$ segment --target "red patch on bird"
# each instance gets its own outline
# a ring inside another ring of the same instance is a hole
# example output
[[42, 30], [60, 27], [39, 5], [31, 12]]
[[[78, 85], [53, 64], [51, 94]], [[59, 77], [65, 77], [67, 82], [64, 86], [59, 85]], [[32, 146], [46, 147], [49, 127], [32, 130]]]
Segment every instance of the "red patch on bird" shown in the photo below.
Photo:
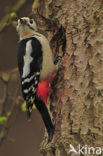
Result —
[[52, 89], [51, 89], [50, 85], [56, 75], [56, 74], [55, 70], [50, 76], [49, 75], [47, 79], [40, 82], [39, 82], [37, 90], [37, 94], [38, 98], [39, 98], [46, 104], [47, 104], [47, 100], [51, 93], [52, 93]]
[[51, 93], [52, 91], [52, 90], [49, 85], [49, 82], [47, 81], [43, 81], [38, 84], [37, 92], [37, 96], [46, 104], [47, 104], [47, 99]]

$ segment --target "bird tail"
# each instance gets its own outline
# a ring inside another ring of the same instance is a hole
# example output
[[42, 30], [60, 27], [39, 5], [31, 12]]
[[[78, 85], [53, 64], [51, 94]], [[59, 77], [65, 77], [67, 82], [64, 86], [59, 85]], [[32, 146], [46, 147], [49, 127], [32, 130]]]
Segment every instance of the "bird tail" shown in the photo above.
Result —
[[33, 104], [29, 101], [26, 101], [26, 105], [27, 113], [27, 118], [30, 118], [32, 110], [32, 108]]
[[47, 130], [48, 134], [48, 143], [52, 140], [54, 132], [54, 126], [52, 122], [47, 108], [43, 101], [41, 100], [37, 97], [35, 100], [35, 103], [36, 107], [40, 113], [41, 115]]

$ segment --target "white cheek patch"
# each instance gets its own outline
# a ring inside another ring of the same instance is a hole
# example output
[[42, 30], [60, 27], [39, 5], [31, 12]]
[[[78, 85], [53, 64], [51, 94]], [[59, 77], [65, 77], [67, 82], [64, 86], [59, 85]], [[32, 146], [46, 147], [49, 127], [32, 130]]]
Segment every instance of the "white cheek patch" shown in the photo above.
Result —
[[31, 40], [29, 40], [26, 44], [26, 50], [24, 58], [23, 57], [24, 61], [23, 71], [22, 78], [23, 78], [27, 77], [30, 73], [30, 65], [33, 59], [31, 56], [32, 50]]

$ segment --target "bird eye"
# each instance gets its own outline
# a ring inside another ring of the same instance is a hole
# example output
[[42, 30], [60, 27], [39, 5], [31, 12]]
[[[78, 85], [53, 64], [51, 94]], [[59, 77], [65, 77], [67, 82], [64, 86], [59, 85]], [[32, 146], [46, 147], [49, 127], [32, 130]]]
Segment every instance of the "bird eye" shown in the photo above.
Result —
[[33, 24], [33, 19], [30, 19], [30, 23]]

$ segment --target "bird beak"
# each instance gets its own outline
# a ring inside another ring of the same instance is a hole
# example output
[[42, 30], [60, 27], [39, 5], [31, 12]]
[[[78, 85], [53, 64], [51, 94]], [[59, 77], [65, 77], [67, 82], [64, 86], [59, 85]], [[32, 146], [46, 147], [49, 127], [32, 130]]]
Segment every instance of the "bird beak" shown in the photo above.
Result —
[[21, 18], [20, 19], [20, 23], [24, 25], [26, 24], [26, 21]]

